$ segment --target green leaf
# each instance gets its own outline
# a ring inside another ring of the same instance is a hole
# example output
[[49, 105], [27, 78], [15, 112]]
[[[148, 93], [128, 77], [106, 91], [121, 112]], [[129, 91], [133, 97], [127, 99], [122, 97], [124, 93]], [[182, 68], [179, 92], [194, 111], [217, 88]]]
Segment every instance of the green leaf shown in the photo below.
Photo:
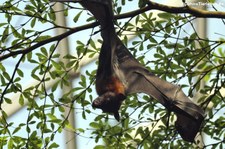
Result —
[[8, 142], [8, 149], [12, 149], [13, 147], [13, 139], [11, 137]]
[[61, 70], [61, 66], [60, 63], [56, 62], [53, 60], [51, 60], [52, 65], [58, 70]]
[[11, 25], [11, 29], [14, 36], [18, 38], [21, 38], [21, 34], [19, 34], [17, 30]]
[[38, 42], [49, 39], [50, 38], [52, 37], [49, 35], [42, 35], [44, 36], [40, 36], [34, 40], [37, 42]]
[[2, 42], [5, 42], [8, 36], [9, 32], [9, 26], [7, 26], [3, 32], [2, 37]]
[[157, 15], [161, 18], [169, 20], [169, 19], [174, 17], [174, 15], [170, 13], [160, 13]]
[[67, 63], [66, 67], [69, 68], [73, 67], [76, 63], [77, 61], [77, 60], [73, 60], [71, 61], [68, 63]]
[[125, 5], [126, 0], [122, 0], [122, 5]]
[[29, 61], [33, 60], [32, 59], [32, 52], [30, 52], [26, 54], [28, 62]]
[[95, 149], [103, 149], [107, 148], [103, 145], [98, 145], [93, 148]]
[[41, 52], [48, 57], [48, 53], [45, 47], [41, 47]]
[[11, 79], [9, 75], [5, 70], [3, 73], [4, 78], [7, 78], [5, 79], [10, 80]]
[[0, 23], [0, 27], [4, 27], [2, 26], [9, 24], [7, 23]]
[[36, 18], [33, 18], [30, 25], [32, 28], [34, 27], [36, 22]]
[[86, 77], [83, 75], [80, 76], [81, 80], [79, 83], [82, 87], [86, 88], [87, 84], [86, 83]]
[[100, 127], [98, 123], [94, 122], [91, 122], [89, 125], [94, 128], [97, 129]]
[[95, 20], [95, 18], [93, 17], [89, 17], [87, 20], [87, 22], [89, 22]]
[[213, 3], [215, 3], [216, 0], [208, 0], [208, 2]]
[[16, 70], [18, 75], [21, 77], [23, 77], [24, 76], [23, 71], [22, 71], [19, 69]]
[[65, 127], [68, 128], [66, 129], [72, 132], [76, 132], [76, 129], [69, 123], [67, 123]]
[[0, 79], [2, 87], [3, 86], [7, 85], [6, 84], [5, 78], [1, 75], [0, 74]]
[[26, 5], [25, 8], [27, 10], [32, 10], [35, 11], [33, 10], [36, 8], [31, 5]]
[[85, 111], [82, 111], [82, 118], [85, 119], [86, 119], [86, 116]]
[[96, 48], [96, 47], [95, 43], [91, 38], [90, 42], [91, 48], [92, 46], [95, 50]]
[[53, 143], [48, 147], [49, 149], [58, 148], [60, 146], [58, 144], [54, 142], [55, 143]]
[[53, 21], [57, 20], [56, 19], [56, 16], [53, 10], [52, 11], [52, 7], [50, 13], [48, 13], [49, 18]]
[[57, 88], [59, 84], [59, 81], [58, 81], [54, 84], [53, 85], [51, 91], [52, 89], [52, 92], [56, 91]]
[[22, 107], [24, 104], [24, 98], [22, 94], [21, 94], [19, 98], [19, 103]]
[[0, 63], [0, 70], [3, 72], [7, 71], [6, 70], [2, 63]]
[[153, 37], [149, 37], [150, 42], [157, 44], [158, 43], [157, 40], [156, 41]]
[[36, 80], [41, 81], [41, 80], [37, 75], [33, 73], [31, 76]]
[[74, 17], [73, 21], [76, 23], [79, 19], [79, 18], [83, 11], [81, 11]]
[[4, 97], [4, 101], [9, 104], [12, 104], [12, 100], [8, 98]]

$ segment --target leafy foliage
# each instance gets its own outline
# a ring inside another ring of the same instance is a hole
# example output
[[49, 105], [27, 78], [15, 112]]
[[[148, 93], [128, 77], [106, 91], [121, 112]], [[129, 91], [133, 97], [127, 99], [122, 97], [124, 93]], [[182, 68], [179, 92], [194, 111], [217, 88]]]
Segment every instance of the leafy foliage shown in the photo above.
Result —
[[[121, 107], [122, 120], [118, 123], [114, 121], [110, 115], [103, 114], [91, 108], [91, 103], [95, 95], [93, 89], [97, 65], [94, 65], [94, 69], [87, 69], [79, 77], [78, 84], [60, 95], [59, 93], [67, 87], [71, 86], [73, 76], [77, 76], [83, 61], [86, 57], [93, 58], [98, 55], [101, 39], [97, 40], [95, 34], [99, 35], [99, 28], [95, 28], [94, 18], [77, 4], [65, 3], [64, 10], [54, 10], [53, 6], [57, 3], [50, 3], [46, 0], [34, 0], [26, 1], [6, 0], [0, 6], [1, 18], [5, 18], [0, 22], [0, 61], [0, 95], [1, 107], [0, 130], [0, 148], [59, 148], [60, 144], [56, 140], [56, 135], [61, 134], [63, 130], [71, 131], [80, 139], [88, 138], [96, 143], [95, 149], [110, 148], [182, 148], [224, 148], [225, 128], [224, 108], [225, 66], [224, 31], [220, 33], [221, 37], [217, 39], [203, 38], [197, 33], [194, 22], [197, 18], [190, 15], [180, 15], [163, 12], [156, 16], [151, 12], [147, 11], [140, 14], [136, 14], [130, 18], [114, 20], [119, 34], [134, 56], [153, 73], [170, 82], [180, 85], [191, 98], [192, 96], [206, 112], [206, 117], [199, 136], [195, 143], [191, 144], [182, 140], [175, 130], [173, 122], [177, 118], [172, 114], [170, 115], [156, 100], [143, 94], [129, 96]], [[73, 52], [65, 54], [58, 50], [60, 41], [73, 33], [78, 36], [78, 31], [86, 32], [89, 28], [94, 28], [87, 34], [83, 34], [84, 39], [78, 38], [74, 43]], [[16, 103], [27, 108], [20, 123], [10, 119], [7, 107], [12, 106]], [[73, 25], [77, 28], [71, 28], [67, 26], [62, 26], [56, 23], [56, 15], [62, 11], [67, 19], [71, 13]], [[72, 111], [81, 118], [82, 123], [88, 124], [88, 128], [81, 126], [74, 129], [67, 118]], [[125, 6], [130, 4], [132, 0], [115, 1], [115, 14], [122, 14]], [[66, 28], [68, 31], [60, 36], [53, 36], [52, 32], [57, 28]], [[138, 1], [136, 5], [137, 9], [145, 7], [148, 1]], [[69, 113], [65, 112], [69, 108]]]

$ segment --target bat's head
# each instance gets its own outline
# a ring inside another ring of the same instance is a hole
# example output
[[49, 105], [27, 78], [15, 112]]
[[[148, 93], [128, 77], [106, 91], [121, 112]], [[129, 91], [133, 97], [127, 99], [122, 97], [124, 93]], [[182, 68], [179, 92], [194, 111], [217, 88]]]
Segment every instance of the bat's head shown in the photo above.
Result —
[[125, 98], [126, 97], [122, 94], [120, 94], [112, 92], [107, 92], [105, 93], [94, 100], [92, 104], [93, 107], [96, 108], [102, 109], [102, 111], [106, 113], [110, 113], [114, 114], [115, 119], [119, 121], [120, 117], [118, 111], [122, 103]]

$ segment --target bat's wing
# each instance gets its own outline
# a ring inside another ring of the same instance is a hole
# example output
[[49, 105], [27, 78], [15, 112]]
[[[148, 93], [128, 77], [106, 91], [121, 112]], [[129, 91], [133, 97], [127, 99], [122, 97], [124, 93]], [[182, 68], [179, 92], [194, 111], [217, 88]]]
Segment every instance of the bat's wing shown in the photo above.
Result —
[[198, 106], [189, 99], [183, 92], [179, 86], [174, 85], [159, 78], [150, 72], [137, 61], [130, 53], [127, 49], [117, 37], [116, 49], [115, 47], [114, 52], [115, 50], [114, 57], [114, 61], [117, 61], [117, 64], [114, 69], [119, 78], [122, 78], [122, 81], [126, 89], [126, 94], [137, 93], [142, 92], [148, 94], [156, 99], [169, 110], [175, 112], [177, 119], [175, 126], [178, 131], [183, 139], [187, 141], [193, 142], [196, 135], [199, 129], [204, 118], [204, 111]]

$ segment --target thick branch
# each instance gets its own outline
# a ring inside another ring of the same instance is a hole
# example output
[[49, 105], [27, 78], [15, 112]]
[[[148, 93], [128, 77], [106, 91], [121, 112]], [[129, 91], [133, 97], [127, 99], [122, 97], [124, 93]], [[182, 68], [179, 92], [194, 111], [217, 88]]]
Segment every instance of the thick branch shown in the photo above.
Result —
[[25, 49], [16, 51], [13, 51], [7, 54], [0, 56], [0, 61], [4, 60], [10, 57], [20, 54], [26, 54], [32, 51], [37, 48], [42, 46], [51, 42], [58, 41], [59, 41], [68, 36], [76, 32], [91, 28], [96, 26], [99, 24], [96, 22], [88, 24], [82, 26], [73, 28], [70, 30], [64, 33], [53, 37], [45, 40], [41, 41], [34, 45]]
[[149, 1], [147, 4], [149, 5], [147, 6], [137, 10], [119, 15], [115, 16], [115, 19], [120, 19], [134, 16], [145, 12], [151, 10], [159, 10], [171, 13], [187, 13], [192, 15], [196, 17], [209, 18], [224, 18], [225, 20], [225, 12], [215, 11], [208, 11], [188, 6], [178, 7], [164, 5]]
[[148, 3], [148, 7], [150, 7], [150, 9], [155, 9], [168, 12], [171, 13], [188, 13], [196, 17], [209, 18], [225, 18], [225, 12], [213, 11], [208, 11], [188, 6], [178, 7], [168, 6], [164, 5], [149, 1]]

